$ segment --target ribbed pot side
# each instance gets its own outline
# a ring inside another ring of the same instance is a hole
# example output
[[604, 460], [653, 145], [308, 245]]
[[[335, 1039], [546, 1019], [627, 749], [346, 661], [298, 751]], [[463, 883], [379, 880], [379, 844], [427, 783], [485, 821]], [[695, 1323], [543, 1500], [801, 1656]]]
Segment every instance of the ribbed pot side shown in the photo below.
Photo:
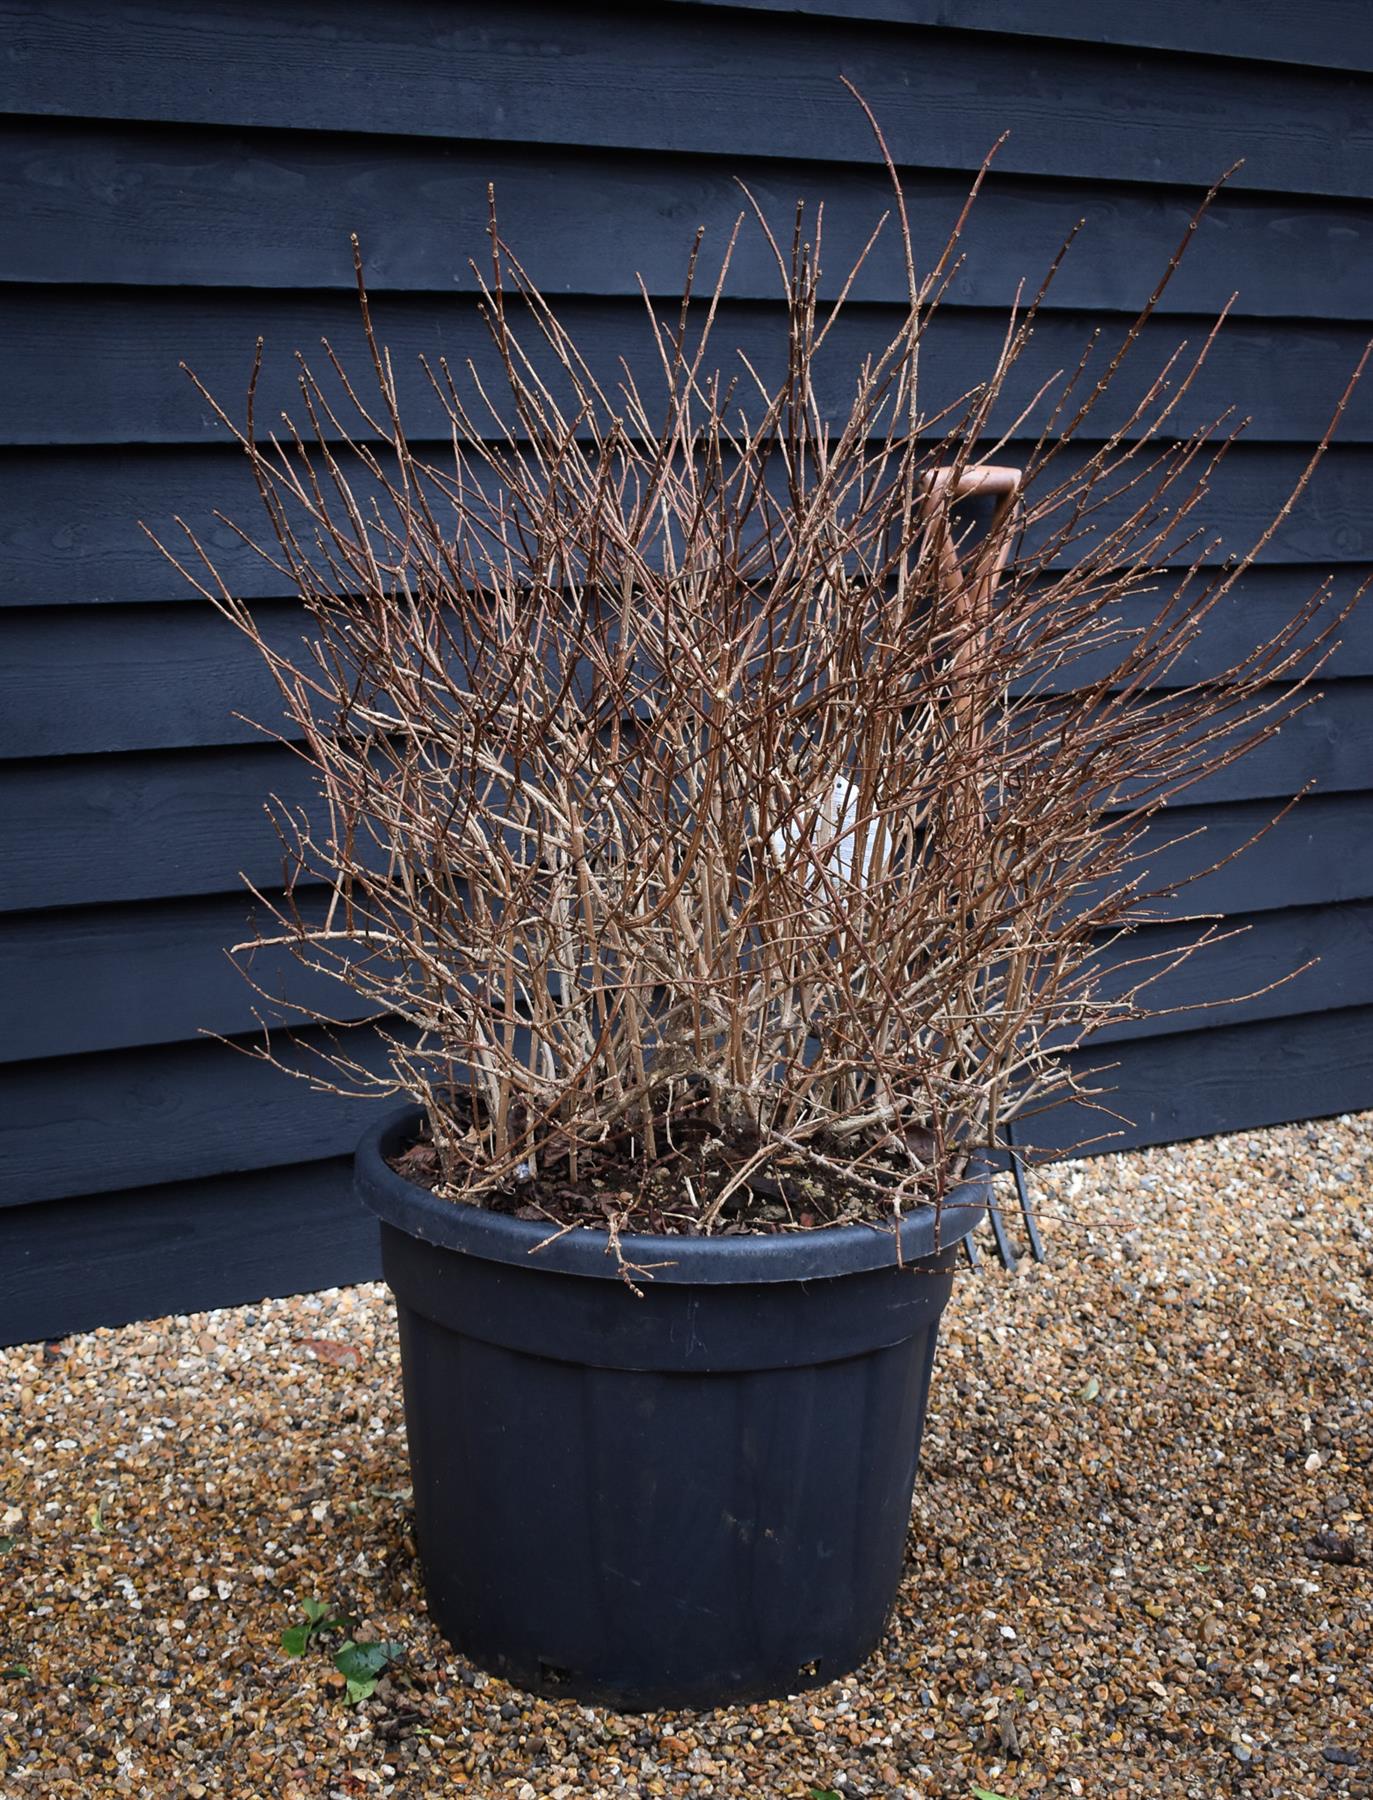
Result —
[[384, 1273], [397, 1301], [416, 1529], [430, 1615], [457, 1650], [520, 1688], [628, 1709], [711, 1705], [788, 1693], [848, 1673], [877, 1646], [898, 1584], [940, 1315], [950, 1292], [958, 1245], [985, 1212], [986, 1186], [968, 1183], [946, 1201], [937, 1227], [932, 1211], [906, 1219], [899, 1267], [892, 1235], [858, 1227], [772, 1237], [626, 1238], [625, 1255], [653, 1275], [638, 1281], [640, 1299], [619, 1279], [601, 1233], [577, 1230], [538, 1250], [550, 1229], [441, 1200], [393, 1173], [384, 1157], [414, 1138], [419, 1116], [412, 1108], [374, 1129], [357, 1153], [357, 1189], [380, 1217]]

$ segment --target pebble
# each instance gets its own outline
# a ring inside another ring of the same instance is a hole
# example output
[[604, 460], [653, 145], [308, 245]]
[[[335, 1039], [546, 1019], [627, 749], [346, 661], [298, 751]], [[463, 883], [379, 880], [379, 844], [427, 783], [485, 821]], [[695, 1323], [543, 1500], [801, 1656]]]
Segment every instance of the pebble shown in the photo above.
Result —
[[1353, 1752], [1340, 1746], [1328, 1745], [1322, 1748], [1322, 1756], [1327, 1762], [1338, 1765], [1352, 1767], [1358, 1766], [1360, 1758]]
[[[805, 1800], [813, 1791], [879, 1800], [966, 1800], [976, 1787], [1012, 1800], [1202, 1800], [1240, 1790], [1263, 1800], [1373, 1796], [1373, 1493], [1373, 1114], [1045, 1168], [1031, 1177], [1050, 1261], [961, 1272], [942, 1332], [902, 1589], [880, 1650], [846, 1680], [758, 1705], [635, 1717], [522, 1695], [456, 1656], [428, 1624], [414, 1556], [394, 1313], [380, 1284], [170, 1319], [0, 1353], [0, 1659], [0, 1793], [4, 1800], [317, 1800], [465, 1795], [496, 1800]], [[327, 1642], [294, 1659], [278, 1646], [306, 1599], [322, 1601], [403, 1650], [371, 1696], [351, 1706]]]

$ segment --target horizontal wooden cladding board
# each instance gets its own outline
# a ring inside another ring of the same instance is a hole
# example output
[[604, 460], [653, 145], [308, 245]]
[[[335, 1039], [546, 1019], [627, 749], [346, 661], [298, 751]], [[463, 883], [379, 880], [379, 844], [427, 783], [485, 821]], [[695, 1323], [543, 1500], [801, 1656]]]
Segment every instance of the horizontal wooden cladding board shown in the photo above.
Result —
[[[175, 522], [179, 516], [191, 525], [235, 592], [248, 599], [280, 596], [281, 575], [214, 514], [221, 512], [250, 532], [263, 533], [266, 522], [246, 459], [233, 445], [179, 448], [11, 449], [0, 453], [0, 606], [186, 600], [194, 591], [139, 526], [141, 520], [169, 546], [185, 545]], [[1373, 561], [1373, 516], [1367, 501], [1373, 486], [1373, 446], [1336, 445], [1264, 549], [1263, 562], [1362, 563]], [[1209, 493], [1188, 522], [1222, 545], [1222, 553], [1241, 553], [1257, 541], [1291, 493], [1309, 457], [1302, 448], [1240, 443], [1211, 478]], [[1152, 490], [1143, 484], [1096, 516], [1104, 527], [1124, 504], [1137, 504]], [[365, 500], [366, 480], [354, 463], [348, 474]], [[1070, 475], [1075, 446], [1057, 466], [1059, 480]], [[1012, 463], [1023, 449], [1012, 442], [998, 453]], [[438, 467], [452, 458], [445, 446], [431, 447]]]
[[[259, 951], [246, 961], [254, 986], [225, 952], [261, 932], [274, 932], [264, 909], [245, 892], [202, 899], [61, 909], [0, 918], [0, 1063], [195, 1040], [208, 1032], [226, 1036], [252, 1033], [261, 1025], [300, 1024], [303, 1008], [343, 1021], [356, 1021], [375, 1010], [339, 982], [303, 969], [283, 946]], [[306, 895], [301, 909], [311, 916], [323, 915], [323, 896]], [[293, 1012], [262, 998], [264, 994], [294, 1002]]]
[[[797, 198], [824, 205], [824, 283], [832, 294], [891, 200], [883, 171], [813, 160], [825, 137], [811, 129], [795, 157], [715, 158], [516, 146], [205, 128], [158, 128], [26, 118], [0, 121], [0, 207], [8, 227], [0, 282], [353, 290], [350, 233], [360, 235], [372, 291], [473, 292], [472, 257], [487, 267], [487, 185], [494, 184], [503, 235], [547, 294], [635, 296], [639, 273], [653, 295], [679, 295], [692, 236], [706, 227], [700, 277], [710, 282], [745, 201], [735, 178], [743, 180], [775, 227], [789, 235]], [[1084, 225], [1052, 288], [1051, 305], [1090, 311], [1136, 311], [1145, 301], [1185, 233], [1201, 192], [1164, 163], [1152, 169], [1151, 185], [1112, 185], [1093, 158], [1074, 160], [1067, 179], [989, 176], [959, 243], [963, 259], [949, 289], [950, 304], [1005, 308], [1025, 281], [1033, 293], [1069, 230]], [[1237, 291], [1245, 315], [1365, 320], [1373, 212], [1364, 202], [1228, 190], [1216, 201], [1162, 301], [1162, 308], [1213, 316]], [[965, 204], [969, 179], [937, 162], [905, 173], [913, 235], [922, 266], [929, 268]], [[742, 232], [729, 270], [732, 294], [775, 300], [779, 274], [761, 233], [750, 223]], [[889, 222], [853, 292], [862, 301], [898, 302], [906, 290], [899, 243]]]
[[[262, 734], [248, 720], [280, 722], [281, 697], [266, 664], [245, 638], [205, 601], [191, 604], [27, 609], [0, 613], [0, 757], [40, 757], [109, 751], [262, 744]], [[261, 629], [277, 652], [298, 657], [310, 620], [298, 602], [261, 602], [254, 610]]]
[[[250, 936], [246, 895], [192, 901], [67, 909], [0, 919], [0, 1063], [90, 1054], [195, 1040], [207, 1033], [238, 1037], [256, 1030], [255, 1015], [299, 1024], [301, 1015], [264, 1002], [229, 962], [224, 948]], [[1126, 943], [1108, 950], [1110, 991], [1119, 992], [1142, 971], [1126, 974], [1126, 959], [1150, 958], [1147, 969], [1159, 973], [1146, 998], [1151, 1008], [1190, 1008], [1113, 1029], [1110, 1037], [1134, 1037], [1214, 1026], [1232, 1021], [1373, 1003], [1373, 900], [1259, 912], [1227, 919], [1225, 940], [1205, 946], [1174, 968], [1174, 959], [1207, 929], [1201, 924], [1146, 927]], [[281, 1001], [321, 1009], [339, 1020], [357, 1020], [371, 1009], [341, 984], [306, 972], [283, 950], [259, 952], [251, 964], [256, 984]]]
[[[261, 734], [247, 721], [280, 722], [280, 697], [265, 664], [249, 643], [208, 605], [191, 604], [17, 609], [0, 614], [0, 759], [261, 743]], [[1209, 614], [1195, 645], [1161, 676], [1159, 686], [1178, 686], [1219, 673], [1274, 636], [1320, 586], [1309, 566], [1270, 565], [1256, 568]], [[1365, 601], [1346, 620], [1322, 672], [1321, 681], [1373, 676], [1373, 602]], [[279, 654], [299, 656], [311, 623], [298, 602], [262, 601], [253, 608], [260, 628]], [[1341, 569], [1327, 601], [1332, 617], [1370, 573], [1356, 567]], [[1144, 628], [1160, 599], [1152, 592], [1122, 606], [1119, 617], [1132, 628]], [[1118, 645], [1074, 669], [1074, 680], [1105, 672], [1120, 659]]]
[[1373, 901], [1291, 908], [1229, 917], [1219, 927], [1216, 942], [1202, 943], [1208, 925], [1147, 926], [1105, 954], [1110, 967], [1102, 993], [1119, 993], [1144, 974], [1157, 974], [1140, 998], [1157, 1015], [1109, 1028], [1093, 1036], [1093, 1047], [1181, 1032], [1201, 1031], [1230, 1024], [1373, 1004]]
[[1082, 1073], [1100, 1092], [1101, 1103], [1124, 1115], [1125, 1122], [1070, 1105], [1024, 1120], [1016, 1140], [1032, 1152], [1060, 1155], [1085, 1148], [1097, 1152], [1163, 1143], [1373, 1108], [1373, 1008], [1365, 1006], [1292, 1018], [1280, 1018], [1157, 1037], [1109, 1047], [1098, 1057], [1085, 1049], [1078, 1059]]
[[[238, 1172], [348, 1153], [377, 1114], [378, 1100], [325, 1094], [232, 1046], [212, 1041], [127, 1051], [101, 1058], [64, 1058], [10, 1066], [0, 1074], [0, 1211], [63, 1197]], [[362, 1026], [347, 1034], [348, 1053], [380, 1068], [383, 1060], [373, 1034]], [[293, 1052], [302, 1066], [320, 1066], [304, 1049]]]
[[866, 94], [900, 162], [976, 168], [992, 142], [1009, 130], [1000, 161], [1012, 171], [1066, 174], [1086, 166], [1122, 182], [1171, 178], [1204, 183], [1242, 155], [1249, 184], [1283, 191], [1373, 195], [1373, 106], [1366, 85], [1346, 72], [1238, 61], [1227, 66], [1143, 50], [1041, 39], [1024, 41], [813, 16], [791, 30], [760, 14], [525, 3], [496, 19], [477, 1], [397, 0], [383, 12], [358, 0], [280, 0], [267, 12], [206, 0], [189, 10], [166, 0], [5, 0], [0, 28], [11, 47], [0, 103], [7, 112], [401, 135], [678, 151], [712, 155], [807, 155], [819, 141], [833, 161], [869, 163], [875, 155], [869, 127], [838, 79], [840, 69]]
[[[7, 803], [0, 820], [0, 867], [6, 867], [0, 907], [11, 910], [226, 892], [238, 888], [242, 873], [262, 888], [282, 881], [282, 856], [266, 807], [272, 793], [290, 807], [308, 803], [314, 795], [306, 768], [291, 753], [268, 748], [78, 759], [13, 766], [9, 774]], [[11, 845], [21, 860], [4, 865]]]
[[339, 1158], [250, 1174], [186, 1181], [0, 1211], [0, 1345], [29, 1343], [135, 1320], [252, 1303], [268, 1297], [376, 1279], [381, 1275], [377, 1220], [352, 1196], [349, 1160]]
[[[269, 746], [63, 759], [12, 764], [6, 776], [7, 800], [0, 818], [0, 867], [5, 870], [0, 912], [219, 893], [234, 890], [243, 872], [260, 888], [281, 881], [282, 855], [267, 809], [270, 795], [322, 818], [307, 766], [289, 750]], [[1159, 820], [1159, 836], [1194, 827], [1202, 815], [1224, 818], [1222, 803], [1258, 801], [1273, 807], [1314, 779], [1324, 804], [1369, 786], [1373, 760], [1373, 683], [1337, 683], [1264, 745], [1187, 793], [1189, 803]]]
[[1161, 816], [1140, 842], [1142, 866], [1148, 868], [1147, 892], [1173, 887], [1177, 894], [1150, 904], [1150, 917], [1171, 920], [1192, 916], [1248, 914], [1263, 909], [1317, 905], [1373, 897], [1373, 792], [1305, 797], [1278, 819], [1276, 801], [1251, 801], [1232, 805], [1183, 809]]
[[[292, 1158], [306, 1165], [349, 1153], [381, 1103], [334, 1101], [222, 1046], [129, 1052], [117, 1057], [39, 1063], [0, 1074], [5, 1105], [0, 1124], [0, 1231], [12, 1230], [11, 1220], [73, 1195], [107, 1193], [112, 1216], [129, 1191], [277, 1168]], [[1076, 1108], [1051, 1111], [1026, 1122], [1020, 1140], [1029, 1148], [1063, 1153], [1079, 1147], [1117, 1149], [1373, 1106], [1373, 1008], [1365, 1006], [1167, 1035], [1081, 1053], [1080, 1065], [1127, 1125]]]
[[1373, 69], [1373, 45], [1362, 0], [1325, 0], [1317, 7], [1300, 0], [1268, 0], [1260, 7], [1247, 0], [1213, 0], [1201, 7], [1192, 0], [1149, 0], [1148, 5], [1104, 6], [1097, 0], [1040, 0], [1031, 8], [1019, 0], [680, 0], [687, 6], [741, 8], [779, 15], [875, 20], [912, 27], [952, 27], [961, 31], [1070, 39], [1093, 43], [1170, 50], [1192, 54], [1360, 70]]
[[[224, 442], [226, 429], [178, 367], [184, 361], [233, 418], [240, 418], [258, 335], [267, 346], [257, 395], [258, 419], [274, 425], [283, 410], [301, 418], [298, 351], [341, 404], [341, 417], [366, 434], [327, 363], [320, 339], [328, 338], [367, 406], [376, 405], [376, 385], [355, 298], [335, 292], [275, 295], [168, 290], [0, 286], [0, 379], [7, 397], [0, 433], [3, 444], [53, 445]], [[1249, 419], [1246, 440], [1310, 444], [1321, 437], [1367, 340], [1364, 326], [1240, 319], [1226, 325], [1168, 425], [1179, 436], [1207, 425], [1228, 410]], [[390, 352], [408, 432], [417, 439], [445, 435], [449, 423], [420, 360], [447, 361], [462, 392], [475, 399], [467, 366], [471, 358], [488, 393], [503, 393], [501, 363], [474, 298], [386, 295], [372, 305], [378, 337]], [[989, 429], [1031, 429], [1045, 419], [1095, 337], [1089, 369], [1105, 371], [1124, 340], [1128, 322], [1075, 311], [1044, 315], [1009, 378]], [[653, 329], [641, 300], [557, 298], [557, 317], [608, 394], [618, 395], [627, 363], [653, 418], [661, 415], [666, 389]], [[928, 417], [957, 406], [995, 371], [1004, 346], [1008, 315], [997, 310], [944, 308], [930, 321], [922, 353], [920, 403]], [[1180, 351], [1179, 374], [1206, 340], [1213, 320], [1185, 314], [1151, 321], [1092, 417], [1094, 436], [1130, 429], [1146, 389]], [[817, 398], [825, 417], [838, 421], [852, 404], [861, 364], [896, 338], [907, 315], [898, 307], [860, 304], [843, 311], [817, 364]], [[780, 306], [726, 301], [716, 316], [706, 370], [748, 379], [742, 359], [770, 386], [781, 384], [787, 361], [785, 315]], [[1373, 380], [1356, 390], [1340, 423], [1342, 443], [1373, 441]], [[516, 308], [511, 321], [536, 368], [565, 399], [568, 391], [536, 327]], [[676, 329], [678, 308], [663, 301], [653, 312], [666, 328]], [[1052, 387], [1024, 424], [1018, 421], [1048, 382]], [[1084, 399], [1094, 376], [1077, 384]]]

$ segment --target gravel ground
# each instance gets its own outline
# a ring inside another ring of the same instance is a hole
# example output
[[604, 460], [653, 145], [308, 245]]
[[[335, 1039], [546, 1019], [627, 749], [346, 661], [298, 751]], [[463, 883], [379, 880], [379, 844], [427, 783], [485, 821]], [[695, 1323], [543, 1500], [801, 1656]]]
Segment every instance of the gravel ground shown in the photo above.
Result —
[[[883, 1649], [849, 1681], [775, 1703], [703, 1714], [627, 1716], [525, 1697], [452, 1656], [427, 1623], [413, 1565], [394, 1323], [385, 1289], [373, 1286], [184, 1317], [0, 1353], [0, 1798], [358, 1796], [727, 1795], [1012, 1796], [1373, 1796], [1373, 1113], [1061, 1167], [1038, 1177], [1049, 1263], [963, 1274], [947, 1319], [900, 1603]], [[327, 1637], [293, 1660], [278, 1643], [309, 1599], [355, 1615], [354, 1636], [403, 1647], [372, 1697], [350, 1704]]]

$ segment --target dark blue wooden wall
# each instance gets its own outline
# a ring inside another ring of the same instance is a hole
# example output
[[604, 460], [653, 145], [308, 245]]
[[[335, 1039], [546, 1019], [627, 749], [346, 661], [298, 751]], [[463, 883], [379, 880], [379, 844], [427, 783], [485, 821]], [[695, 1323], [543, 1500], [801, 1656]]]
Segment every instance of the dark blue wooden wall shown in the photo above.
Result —
[[[601, 359], [636, 341], [635, 271], [669, 297], [698, 223], [718, 246], [738, 207], [737, 173], [782, 220], [798, 195], [827, 200], [833, 268], [886, 204], [864, 125], [834, 77], [848, 72], [885, 120], [924, 243], [941, 242], [974, 167], [999, 132], [1012, 131], [974, 220], [930, 379], [954, 392], [987, 357], [1019, 278], [1037, 274], [1073, 219], [1088, 221], [1040, 333], [1035, 367], [1057, 367], [1097, 322], [1116, 332], [1145, 296], [1205, 184], [1240, 155], [1246, 167], [1206, 224], [1150, 335], [1154, 351], [1199, 334], [1234, 289], [1241, 297], [1191, 417], [1230, 400], [1254, 422], [1217, 488], [1211, 519], [1238, 546], [1263, 523], [1304, 461], [1366, 336], [1373, 279], [1373, 21], [1363, 0], [1160, 0], [1129, 8], [1076, 0], [776, 0], [604, 7], [425, 0], [0, 0], [0, 466], [0, 1008], [0, 1342], [361, 1277], [376, 1269], [370, 1228], [347, 1202], [347, 1155], [365, 1109], [314, 1095], [203, 1035], [249, 1031], [248, 995], [218, 954], [246, 917], [239, 872], [270, 885], [279, 865], [262, 798], [297, 781], [290, 759], [234, 719], [268, 705], [260, 676], [231, 632], [186, 592], [136, 527], [239, 502], [242, 471], [175, 366], [183, 356], [226, 397], [241, 394], [257, 332], [267, 335], [271, 397], [289, 395], [289, 351], [328, 336], [355, 345], [348, 233], [361, 234], [382, 329], [405, 367], [422, 348], [460, 356], [476, 341], [466, 257], [481, 250], [487, 181], [495, 181], [506, 234]], [[1241, 843], [1310, 776], [1316, 793], [1253, 852], [1194, 897], [1252, 926], [1193, 977], [1208, 995], [1240, 994], [1315, 956], [1313, 971], [1261, 998], [1130, 1031], [1111, 1047], [1131, 1141], [1152, 1141], [1373, 1105], [1373, 619], [1368, 608], [1345, 632], [1318, 709], [1186, 809], [1217, 851]], [[1201, 649], [1198, 666], [1267, 631], [1327, 568], [1345, 593], [1373, 566], [1373, 387], [1358, 398], [1317, 482]], [[767, 355], [772, 274], [755, 243], [738, 257], [729, 330]], [[889, 329], [900, 283], [894, 258], [877, 257], [848, 327], [853, 348]], [[245, 558], [234, 565], [273, 629], [292, 630], [293, 605]]]

